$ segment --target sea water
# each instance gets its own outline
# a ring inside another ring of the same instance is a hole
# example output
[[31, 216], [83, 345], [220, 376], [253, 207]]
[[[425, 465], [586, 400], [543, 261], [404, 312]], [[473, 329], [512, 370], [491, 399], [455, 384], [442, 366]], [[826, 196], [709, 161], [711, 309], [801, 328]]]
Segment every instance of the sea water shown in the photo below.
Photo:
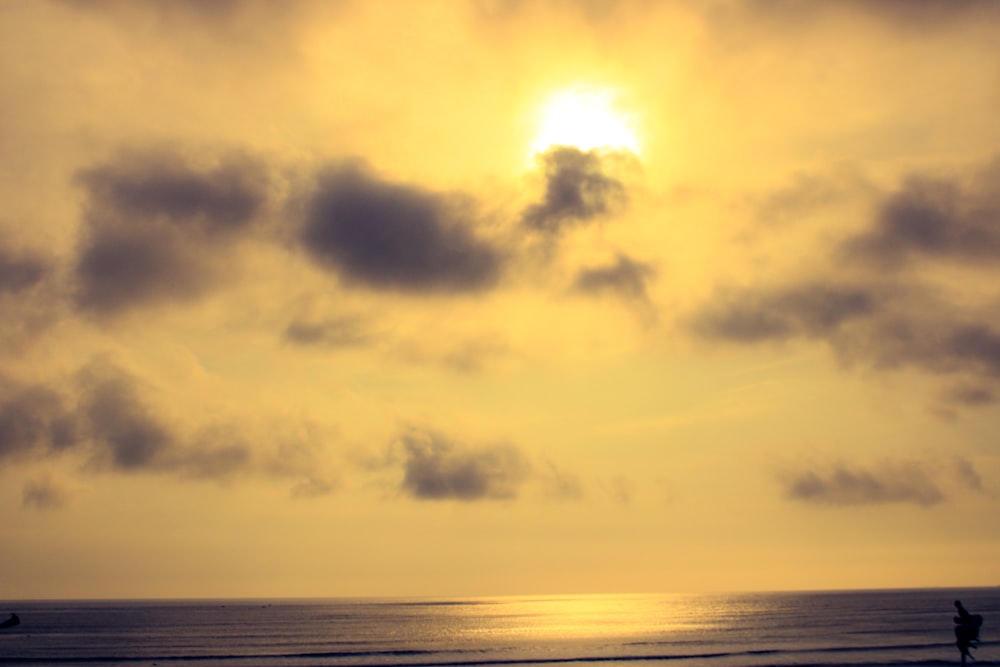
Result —
[[1000, 588], [986, 589], [684, 595], [602, 595], [432, 599], [112, 601], [11, 601], [0, 604], [0, 619], [15, 611], [22, 618], [20, 626], [0, 631], [0, 665], [195, 665], [199, 667], [289, 666], [348, 667], [539, 665], [594, 663], [596, 667], [704, 666], [753, 667], [768, 665], [954, 665], [960, 663], [953, 633], [954, 599], [961, 599], [972, 613], [984, 615], [982, 641], [975, 654], [978, 665], [1000, 664], [1000, 644], [990, 640], [1000, 634]]

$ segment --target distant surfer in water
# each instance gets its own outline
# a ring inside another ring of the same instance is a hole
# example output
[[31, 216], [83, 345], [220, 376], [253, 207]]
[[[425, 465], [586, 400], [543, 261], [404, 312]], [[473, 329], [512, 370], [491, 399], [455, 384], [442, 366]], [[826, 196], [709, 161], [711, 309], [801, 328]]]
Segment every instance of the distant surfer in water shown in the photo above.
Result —
[[8, 628], [16, 626], [20, 624], [20, 620], [16, 613], [11, 613], [9, 618], [0, 623], [0, 628]]
[[982, 616], [977, 614], [970, 614], [965, 608], [958, 599], [954, 603], [959, 615], [954, 617], [955, 627], [956, 644], [961, 654], [961, 665], [966, 665], [966, 658], [973, 659], [969, 651], [978, 647], [979, 634], [983, 621]]

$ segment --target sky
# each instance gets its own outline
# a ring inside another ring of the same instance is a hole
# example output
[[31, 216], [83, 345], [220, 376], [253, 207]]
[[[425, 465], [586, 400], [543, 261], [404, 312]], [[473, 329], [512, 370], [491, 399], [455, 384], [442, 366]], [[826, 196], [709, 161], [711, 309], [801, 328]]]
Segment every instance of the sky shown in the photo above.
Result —
[[447, 596], [977, 586], [1000, 585], [1000, 18], [1000, 3], [975, 0], [731, 0], [679, 1], [357, 0], [0, 0], [0, 598]]

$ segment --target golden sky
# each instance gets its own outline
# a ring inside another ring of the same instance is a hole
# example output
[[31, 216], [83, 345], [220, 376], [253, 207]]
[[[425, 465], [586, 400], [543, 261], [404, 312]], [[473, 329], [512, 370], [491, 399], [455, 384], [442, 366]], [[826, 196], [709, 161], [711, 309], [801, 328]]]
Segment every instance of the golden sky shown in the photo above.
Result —
[[985, 585], [1000, 584], [1000, 50], [1000, 3], [972, 0], [517, 1], [1, 0], [0, 5], [0, 423], [0, 597], [99, 597], [471, 595]]

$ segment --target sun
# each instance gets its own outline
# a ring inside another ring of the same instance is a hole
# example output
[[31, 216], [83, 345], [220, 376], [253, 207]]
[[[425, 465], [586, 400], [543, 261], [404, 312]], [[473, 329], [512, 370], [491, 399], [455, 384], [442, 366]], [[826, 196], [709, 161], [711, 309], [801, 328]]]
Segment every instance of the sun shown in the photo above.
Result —
[[614, 91], [606, 89], [584, 88], [575, 88], [558, 92], [549, 97], [541, 108], [537, 135], [531, 147], [532, 154], [542, 153], [555, 146], [570, 146], [585, 151], [596, 149], [624, 150], [639, 155], [640, 149], [631, 115], [617, 109]]

